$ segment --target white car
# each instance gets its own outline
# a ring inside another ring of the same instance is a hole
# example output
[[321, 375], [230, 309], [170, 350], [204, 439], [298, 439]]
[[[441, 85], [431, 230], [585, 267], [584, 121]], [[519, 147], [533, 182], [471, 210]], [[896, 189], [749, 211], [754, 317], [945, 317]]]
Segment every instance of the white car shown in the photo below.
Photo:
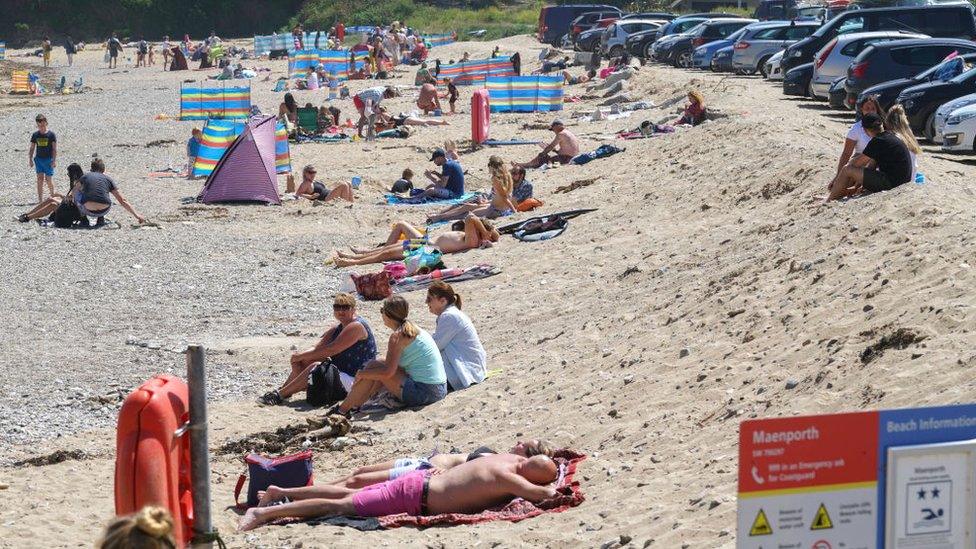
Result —
[[954, 111], [971, 105], [976, 104], [976, 94], [969, 94], [950, 101], [944, 104], [937, 109], [934, 120], [935, 134], [934, 142], [940, 145], [943, 141], [943, 132], [946, 120]]
[[774, 81], [780, 81], [784, 79], [784, 75], [781, 69], [781, 63], [785, 50], [776, 53], [765, 62], [763, 73], [766, 75], [766, 79]]
[[943, 132], [942, 148], [944, 151], [973, 153], [976, 148], [976, 105], [971, 105], [954, 111], [947, 117]]
[[840, 35], [829, 42], [819, 51], [814, 55], [814, 69], [810, 87], [817, 99], [827, 99], [831, 85], [839, 78], [846, 75], [849, 66], [857, 55], [871, 44], [891, 40], [929, 38], [929, 35], [897, 31], [876, 31], [870, 32], [853, 33]]

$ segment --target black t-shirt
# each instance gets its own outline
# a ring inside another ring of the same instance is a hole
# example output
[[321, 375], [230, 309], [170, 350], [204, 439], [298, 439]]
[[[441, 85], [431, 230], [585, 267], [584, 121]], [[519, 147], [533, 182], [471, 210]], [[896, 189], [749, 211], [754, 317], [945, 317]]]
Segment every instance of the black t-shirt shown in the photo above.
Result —
[[108, 42], [109, 51], [112, 55], [116, 55], [122, 48], [121, 42], [116, 38], [111, 38]]
[[94, 172], [89, 172], [80, 177], [82, 202], [94, 202], [108, 205], [112, 204], [110, 193], [118, 188], [112, 179], [102, 173]]
[[36, 145], [35, 152], [35, 158], [52, 158], [53, 154], [53, 145], [56, 141], [56, 134], [49, 130], [41, 134], [40, 130], [33, 133], [30, 141]]
[[890, 132], [885, 131], [870, 140], [862, 153], [877, 163], [877, 169], [886, 176], [892, 188], [907, 182], [911, 179], [912, 169], [912, 163], [910, 151], [898, 136]]

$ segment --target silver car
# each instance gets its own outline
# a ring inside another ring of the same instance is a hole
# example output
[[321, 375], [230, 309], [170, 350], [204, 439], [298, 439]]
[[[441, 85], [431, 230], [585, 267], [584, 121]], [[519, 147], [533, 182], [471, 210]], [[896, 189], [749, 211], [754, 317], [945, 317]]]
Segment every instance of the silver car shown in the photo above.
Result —
[[829, 89], [833, 82], [839, 78], [847, 75], [848, 68], [855, 57], [868, 46], [875, 43], [894, 40], [917, 38], [929, 38], [928, 35], [898, 31], [875, 31], [840, 35], [829, 42], [814, 56], [814, 69], [811, 86], [815, 99], [828, 99]]
[[934, 120], [935, 134], [933, 142], [943, 144], [943, 139], [946, 121], [954, 111], [976, 104], [976, 94], [969, 94], [955, 99], [948, 102], [939, 107], [936, 111]]
[[751, 74], [761, 69], [770, 57], [790, 45], [811, 35], [819, 28], [820, 24], [816, 22], [793, 22], [775, 21], [751, 26], [748, 32], [735, 43], [732, 61], [733, 69], [739, 74]]
[[603, 33], [600, 40], [600, 51], [603, 55], [612, 58], [618, 57], [627, 50], [625, 46], [628, 37], [634, 33], [651, 30], [655, 30], [667, 22], [662, 20], [628, 19], [626, 20], [619, 20], [606, 28]]

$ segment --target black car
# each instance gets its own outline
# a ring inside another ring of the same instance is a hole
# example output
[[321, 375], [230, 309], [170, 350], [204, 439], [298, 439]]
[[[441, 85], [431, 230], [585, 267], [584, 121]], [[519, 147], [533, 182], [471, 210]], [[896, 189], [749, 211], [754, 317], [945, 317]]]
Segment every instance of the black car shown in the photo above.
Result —
[[670, 45], [665, 60], [677, 67], [683, 67], [688, 68], [692, 66], [692, 54], [695, 48], [710, 42], [723, 39], [755, 21], [748, 19], [737, 18], [737, 19], [722, 18], [709, 20], [704, 22], [683, 34]]
[[976, 93], [976, 71], [970, 70], [948, 80], [936, 79], [927, 83], [907, 88], [899, 94], [897, 102], [903, 105], [913, 132], [920, 135], [924, 135], [930, 142], [934, 142], [935, 130], [935, 114], [940, 106], [961, 96]]
[[810, 89], [810, 84], [813, 76], [814, 64], [811, 62], [795, 67], [784, 74], [783, 91], [784, 95], [801, 96], [812, 96]]
[[728, 46], [717, 51], [713, 56], [711, 62], [710, 67], [713, 72], [732, 72], [733, 68], [732, 59], [734, 52], [733, 46]]
[[846, 76], [836, 79], [830, 86], [828, 94], [829, 107], [836, 109], [844, 109], [849, 108], [846, 103], [847, 93], [844, 84]]
[[690, 29], [707, 20], [706, 18], [700, 17], [696, 17], [682, 16], [657, 29], [638, 32], [629, 36], [625, 42], [625, 48], [631, 55], [648, 59], [652, 59], [651, 50], [651, 46], [660, 38], [674, 34], [678, 34]]
[[574, 44], [574, 50], [585, 52], [596, 52], [601, 42], [601, 36], [606, 29], [602, 28], [596, 28], [584, 31], [578, 35]]
[[609, 17], [619, 17], [621, 12], [615, 9], [613, 10], [603, 10], [587, 12], [580, 15], [572, 21], [569, 27], [569, 31], [570, 41], [574, 43], [578, 37], [582, 32], [596, 28], [600, 20]]
[[781, 65], [784, 72], [798, 65], [813, 61], [814, 55], [839, 34], [857, 32], [902, 30], [920, 33], [935, 37], [943, 37], [967, 39], [976, 39], [976, 23], [974, 19], [971, 5], [967, 4], [953, 5], [859, 9], [846, 11], [829, 20], [812, 35], [787, 47]]
[[860, 93], [871, 86], [897, 79], [907, 78], [939, 63], [955, 52], [962, 54], [976, 52], [976, 43], [966, 40], [937, 38], [939, 39], [917, 39], [877, 42], [866, 47], [852, 62], [848, 69], [845, 85], [848, 95], [848, 104], [853, 105]]
[[620, 18], [621, 20], [632, 19], [642, 19], [657, 20], [670, 21], [676, 19], [678, 16], [674, 14], [661, 12], [639, 12], [637, 13], [629, 13], [624, 15]]
[[[939, 70], [950, 61], [945, 61], [929, 68], [911, 77], [892, 80], [867, 88], [858, 96], [857, 101], [861, 101], [865, 97], [869, 95], [876, 95], [882, 107], [886, 110], [895, 104], [900, 93], [905, 89], [932, 81], [939, 74]], [[976, 62], [976, 53], [962, 55], [963, 60], [970, 64]], [[845, 91], [845, 98], [848, 102], [848, 108], [853, 108], [855, 102], [850, 100]]]

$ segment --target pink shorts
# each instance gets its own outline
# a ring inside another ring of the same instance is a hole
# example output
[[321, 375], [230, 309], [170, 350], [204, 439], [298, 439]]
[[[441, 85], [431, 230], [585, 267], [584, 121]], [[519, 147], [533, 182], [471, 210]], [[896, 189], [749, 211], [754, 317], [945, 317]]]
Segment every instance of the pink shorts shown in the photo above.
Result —
[[366, 487], [353, 495], [353, 502], [357, 515], [365, 517], [377, 517], [405, 513], [412, 516], [421, 516], [425, 510], [427, 486], [430, 476], [428, 471], [413, 471], [397, 478], [397, 479]]

